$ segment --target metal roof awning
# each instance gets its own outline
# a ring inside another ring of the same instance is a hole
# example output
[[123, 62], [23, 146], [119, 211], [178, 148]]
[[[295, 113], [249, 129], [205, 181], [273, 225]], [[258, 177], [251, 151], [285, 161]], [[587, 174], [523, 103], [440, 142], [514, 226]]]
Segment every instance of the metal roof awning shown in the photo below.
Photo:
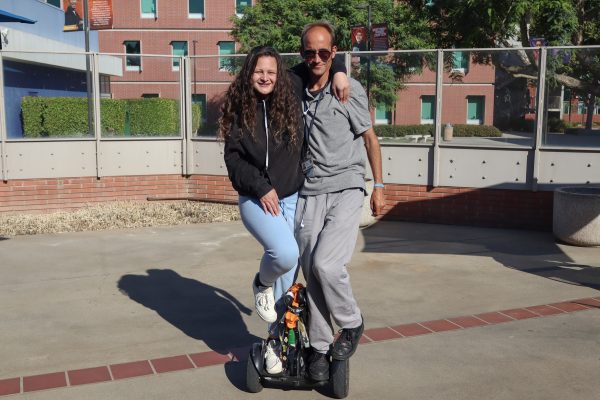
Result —
[[0, 22], [15, 22], [33, 24], [37, 22], [37, 21], [14, 14], [11, 13], [0, 9]]

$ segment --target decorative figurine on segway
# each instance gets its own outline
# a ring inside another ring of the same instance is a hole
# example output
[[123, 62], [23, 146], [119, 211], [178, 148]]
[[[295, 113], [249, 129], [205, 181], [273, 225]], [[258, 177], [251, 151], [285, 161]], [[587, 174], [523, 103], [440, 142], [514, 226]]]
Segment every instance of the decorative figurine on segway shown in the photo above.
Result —
[[[265, 340], [252, 346], [247, 362], [246, 381], [247, 389], [253, 393], [260, 392], [264, 387], [295, 388], [301, 388], [305, 389], [329, 386], [334, 398], [344, 398], [348, 395], [349, 387], [349, 360], [331, 360], [329, 375], [329, 380], [315, 381], [310, 378], [307, 372], [308, 359], [311, 351], [307, 328], [309, 317], [306, 290], [302, 284], [296, 283], [288, 291], [284, 297], [286, 311], [277, 324], [277, 328], [279, 335], [279, 342], [274, 345], [274, 340], [269, 341]], [[265, 358], [267, 352], [274, 348], [279, 355], [282, 368], [274, 368], [270, 365], [266, 365]]]

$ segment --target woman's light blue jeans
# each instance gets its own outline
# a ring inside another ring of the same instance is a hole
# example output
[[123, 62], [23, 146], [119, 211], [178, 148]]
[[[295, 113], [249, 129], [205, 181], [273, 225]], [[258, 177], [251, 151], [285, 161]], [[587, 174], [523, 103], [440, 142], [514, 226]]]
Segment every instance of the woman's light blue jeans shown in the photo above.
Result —
[[259, 276], [262, 283], [267, 286], [273, 286], [274, 296], [276, 303], [294, 282], [296, 276], [299, 253], [298, 246], [294, 234], [294, 219], [298, 195], [296, 193], [285, 198], [279, 200], [280, 214], [274, 217], [270, 213], [266, 214], [257, 198], [239, 195], [239, 205], [241, 217], [245, 227], [257, 239], [264, 249], [264, 253], [260, 263]]

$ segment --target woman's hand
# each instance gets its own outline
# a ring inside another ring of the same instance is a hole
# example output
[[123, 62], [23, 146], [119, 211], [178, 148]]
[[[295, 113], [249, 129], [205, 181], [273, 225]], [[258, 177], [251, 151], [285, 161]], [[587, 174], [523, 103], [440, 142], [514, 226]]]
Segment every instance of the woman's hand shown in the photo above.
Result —
[[278, 196], [274, 188], [269, 191], [269, 192], [260, 198], [260, 202], [266, 215], [268, 213], [274, 216], [278, 216], [280, 211], [279, 208], [279, 201]]
[[334, 74], [332, 82], [332, 88], [335, 95], [342, 103], [346, 103], [348, 101], [349, 93], [350, 86], [348, 76], [342, 72], [338, 72]]

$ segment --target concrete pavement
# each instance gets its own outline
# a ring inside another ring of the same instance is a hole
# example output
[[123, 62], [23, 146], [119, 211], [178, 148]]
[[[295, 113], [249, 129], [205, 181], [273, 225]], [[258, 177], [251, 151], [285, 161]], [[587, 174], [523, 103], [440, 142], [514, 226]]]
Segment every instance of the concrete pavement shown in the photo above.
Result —
[[[236, 361], [246, 353], [243, 348], [264, 335], [265, 326], [252, 309], [251, 282], [262, 251], [240, 223], [215, 224], [17, 237], [0, 240], [0, 356], [0, 397], [32, 399], [97, 399], [280, 398], [303, 399], [326, 398], [326, 394], [315, 391], [283, 391], [268, 389], [256, 395], [244, 392], [245, 363]], [[551, 233], [393, 222], [381, 222], [361, 232], [350, 268], [354, 290], [366, 320], [365, 342], [351, 361], [351, 399], [596, 399], [600, 390], [600, 248], [580, 248], [555, 243]], [[412, 337], [414, 327], [422, 331]]]

